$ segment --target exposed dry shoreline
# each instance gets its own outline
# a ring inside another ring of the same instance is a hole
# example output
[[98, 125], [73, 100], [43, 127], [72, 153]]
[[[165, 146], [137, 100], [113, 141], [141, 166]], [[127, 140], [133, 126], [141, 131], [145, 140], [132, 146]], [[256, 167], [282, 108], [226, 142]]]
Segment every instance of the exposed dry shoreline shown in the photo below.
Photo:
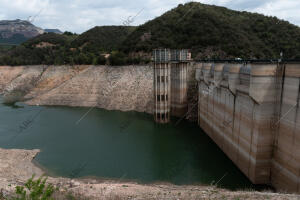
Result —
[[[170, 184], [154, 184], [144, 185], [131, 182], [111, 181], [102, 181], [94, 179], [72, 179], [57, 177], [49, 177], [48, 182], [58, 186], [60, 193], [72, 193], [74, 196], [86, 199], [163, 199], [277, 199], [291, 199], [293, 200], [300, 199], [300, 195], [285, 194], [281, 194], [266, 192], [242, 191], [238, 191], [234, 192], [210, 186], [178, 186]], [[32, 162], [32, 161], [39, 152], [39, 150], [1, 149], [0, 147], [0, 187], [5, 195], [8, 195], [14, 192], [15, 186], [24, 184], [33, 174], [40, 176], [45, 173]]]
[[[106, 66], [22, 66], [16, 67], [0, 66], [0, 93], [6, 95], [14, 91], [21, 91], [24, 96], [25, 103], [32, 105], [54, 105], [77, 106], [95, 107], [104, 108], [110, 110], [133, 111], [152, 113], [153, 85], [153, 73], [151, 67], [147, 66], [128, 66], [111, 68]], [[62, 193], [72, 192], [78, 196], [90, 199], [300, 199], [297, 195], [247, 191], [234, 192], [210, 186], [177, 186], [163, 183], [144, 185], [130, 182], [89, 179], [71, 179], [59, 177], [49, 177], [49, 182], [59, 187]], [[34, 158], [39, 152], [39, 150], [9, 150], [0, 148], [0, 189], [7, 195], [15, 191], [15, 186], [24, 184], [34, 173], [37, 176], [44, 174], [44, 171], [32, 162]]]
[[0, 66], [0, 93], [4, 94], [4, 97], [15, 96], [16, 92], [23, 97], [21, 100], [30, 105], [53, 105], [103, 108], [109, 110], [132, 111], [152, 113], [153, 81], [153, 71], [151, 67], [147, 66], [124, 66], [120, 67], [100, 66], [19, 66], [15, 67], [5, 66]]

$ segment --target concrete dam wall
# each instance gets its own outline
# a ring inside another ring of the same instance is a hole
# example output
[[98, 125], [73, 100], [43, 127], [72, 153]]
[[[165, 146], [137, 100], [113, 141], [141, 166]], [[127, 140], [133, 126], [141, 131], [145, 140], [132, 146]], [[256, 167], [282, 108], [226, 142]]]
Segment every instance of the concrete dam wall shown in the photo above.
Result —
[[[194, 63], [178, 62], [174, 63], [159, 63], [155, 66], [124, 66], [120, 67], [102, 66], [22, 66], [16, 67], [0, 66], [0, 93], [5, 96], [20, 90], [25, 103], [32, 105], [56, 105], [98, 107], [110, 110], [133, 111], [153, 113], [155, 121], [168, 122], [170, 115], [185, 118], [194, 113], [198, 116], [198, 122], [201, 127], [254, 184], [269, 184], [280, 190], [300, 193], [300, 118], [299, 114], [300, 64], [272, 64], [254, 63], [250, 64]], [[198, 83], [198, 92], [194, 90], [194, 77]], [[195, 100], [194, 96], [199, 96]]]
[[226, 64], [198, 63], [196, 67], [196, 78], [198, 82], [198, 124], [215, 142], [254, 184], [268, 184], [273, 186], [279, 190], [300, 193], [300, 123], [299, 106], [300, 64], [254, 64]]

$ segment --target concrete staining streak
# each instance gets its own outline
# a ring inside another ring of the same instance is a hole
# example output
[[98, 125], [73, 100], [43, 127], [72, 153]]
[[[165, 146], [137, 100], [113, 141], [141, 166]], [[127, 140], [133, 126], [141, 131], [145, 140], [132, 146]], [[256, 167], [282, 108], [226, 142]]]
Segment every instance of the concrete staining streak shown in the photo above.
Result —
[[[227, 155], [254, 184], [268, 184], [273, 186], [279, 190], [300, 193], [300, 126], [299, 128], [300, 116], [298, 115], [299, 103], [300, 79], [300, 64], [270, 64], [272, 63], [261, 64], [255, 63], [246, 65], [242, 64], [233, 64], [223, 63], [219, 64], [209, 63], [198, 63], [196, 68], [196, 78], [198, 82], [199, 89], [198, 94], [198, 124], [217, 144]], [[211, 86], [215, 89], [211, 91], [211, 95], [207, 95], [207, 91]], [[215, 80], [222, 80], [215, 88]], [[273, 124], [278, 124], [275, 129]]]

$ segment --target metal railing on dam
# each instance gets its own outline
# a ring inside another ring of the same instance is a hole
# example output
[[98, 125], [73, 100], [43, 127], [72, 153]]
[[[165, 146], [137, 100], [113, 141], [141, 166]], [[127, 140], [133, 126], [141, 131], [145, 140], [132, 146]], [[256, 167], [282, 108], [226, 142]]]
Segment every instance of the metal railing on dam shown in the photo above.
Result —
[[300, 86], [300, 62], [296, 60], [283, 60], [279, 62], [275, 60], [252, 60], [244, 61], [236, 60], [228, 60], [224, 62], [218, 61], [214, 62], [208, 61], [195, 63], [196, 67], [195, 77], [198, 82], [198, 124], [215, 142], [254, 184], [269, 184], [280, 190], [300, 193], [300, 119], [299, 108]]

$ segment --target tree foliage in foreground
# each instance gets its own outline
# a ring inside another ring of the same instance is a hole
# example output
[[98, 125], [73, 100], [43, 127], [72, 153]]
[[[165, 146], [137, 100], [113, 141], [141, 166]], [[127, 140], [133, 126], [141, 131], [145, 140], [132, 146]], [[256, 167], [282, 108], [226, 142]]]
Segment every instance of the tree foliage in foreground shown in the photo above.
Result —
[[16, 197], [12, 198], [15, 200], [50, 200], [54, 199], [52, 197], [55, 191], [55, 189], [53, 185], [49, 184], [46, 183], [47, 179], [48, 178], [42, 177], [41, 177], [36, 180], [34, 180], [34, 175], [32, 178], [28, 180], [25, 184], [25, 186], [17, 186], [16, 189], [15, 194], [16, 192]]

